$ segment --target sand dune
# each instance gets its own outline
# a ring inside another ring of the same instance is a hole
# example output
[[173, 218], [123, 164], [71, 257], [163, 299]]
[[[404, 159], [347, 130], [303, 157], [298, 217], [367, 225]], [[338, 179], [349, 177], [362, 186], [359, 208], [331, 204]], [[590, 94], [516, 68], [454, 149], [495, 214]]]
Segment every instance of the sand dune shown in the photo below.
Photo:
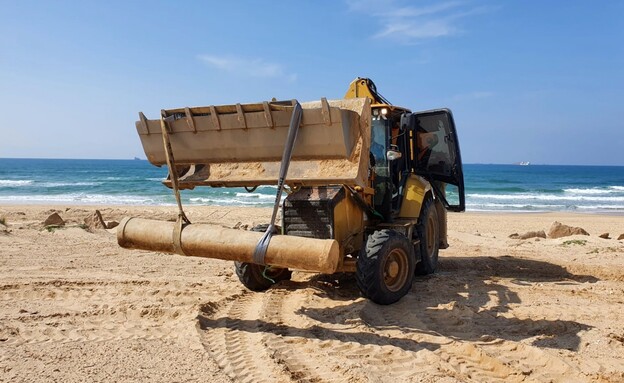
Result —
[[[624, 382], [624, 241], [597, 237], [608, 231], [613, 239], [624, 232], [624, 217], [577, 214], [449, 214], [449, 249], [442, 252], [439, 273], [415, 280], [411, 293], [393, 306], [378, 306], [360, 297], [352, 276], [294, 273], [293, 281], [282, 282], [265, 293], [253, 293], [242, 288], [228, 262], [120, 249], [112, 230], [87, 231], [79, 225], [96, 208], [80, 206], [1, 206], [0, 217], [5, 217], [7, 232], [0, 230], [0, 382], [96, 381], [323, 382], [552, 382]], [[250, 226], [267, 221], [271, 210], [255, 208], [189, 207], [190, 220], [233, 226], [239, 223]], [[554, 239], [509, 239], [509, 234], [548, 229], [553, 220], [586, 229], [591, 235]], [[118, 220], [127, 215], [164, 219], [175, 219], [175, 209], [162, 207], [99, 207], [105, 220]], [[64, 228], [44, 230], [41, 223], [55, 210], [68, 222]]]

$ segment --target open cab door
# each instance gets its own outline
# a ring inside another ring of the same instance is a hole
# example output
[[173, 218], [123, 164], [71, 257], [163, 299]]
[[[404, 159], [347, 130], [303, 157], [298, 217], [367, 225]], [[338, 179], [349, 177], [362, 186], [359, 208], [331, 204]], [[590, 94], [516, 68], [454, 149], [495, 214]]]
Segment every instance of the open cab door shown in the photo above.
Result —
[[437, 197], [441, 199], [448, 210], [459, 212], [465, 210], [465, 201], [464, 182], [461, 158], [458, 139], [452, 114], [449, 109], [438, 109], [414, 113], [407, 113], [402, 116], [401, 123], [410, 133], [411, 147], [410, 160], [414, 173], [422, 176], [430, 181]]

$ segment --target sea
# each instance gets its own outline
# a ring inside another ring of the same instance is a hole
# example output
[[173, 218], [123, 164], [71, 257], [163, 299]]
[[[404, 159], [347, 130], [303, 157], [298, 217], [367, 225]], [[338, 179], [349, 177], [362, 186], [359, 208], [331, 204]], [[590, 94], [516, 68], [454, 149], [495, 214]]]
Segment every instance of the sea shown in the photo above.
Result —
[[[158, 168], [143, 160], [18, 159], [0, 159], [0, 205], [19, 204], [116, 205], [175, 205], [173, 192], [160, 182], [168, 175], [166, 167]], [[624, 166], [499, 165], [493, 164], [464, 164], [466, 211], [501, 212], [576, 212], [624, 214]], [[276, 186], [264, 186], [250, 193], [243, 188], [219, 188], [203, 187], [181, 191], [183, 204], [190, 205], [246, 206], [271, 207], [275, 199]]]

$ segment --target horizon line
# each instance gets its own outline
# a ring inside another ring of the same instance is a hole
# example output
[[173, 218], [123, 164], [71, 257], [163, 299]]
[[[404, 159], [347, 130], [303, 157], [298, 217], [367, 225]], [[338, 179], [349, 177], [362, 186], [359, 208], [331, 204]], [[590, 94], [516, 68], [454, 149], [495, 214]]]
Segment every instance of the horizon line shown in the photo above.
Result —
[[[51, 157], [0, 157], [0, 160], [72, 160], [81, 161], [79, 160], [88, 161], [149, 161], [145, 158], [138, 157], [126, 158], [73, 158]], [[466, 162], [462, 165], [498, 165], [521, 166], [570, 166], [603, 167], [624, 167], [624, 164], [620, 165], [606, 164], [564, 164], [542, 163], [531, 163], [528, 165], [521, 165], [517, 162], [504, 163], [488, 162]]]

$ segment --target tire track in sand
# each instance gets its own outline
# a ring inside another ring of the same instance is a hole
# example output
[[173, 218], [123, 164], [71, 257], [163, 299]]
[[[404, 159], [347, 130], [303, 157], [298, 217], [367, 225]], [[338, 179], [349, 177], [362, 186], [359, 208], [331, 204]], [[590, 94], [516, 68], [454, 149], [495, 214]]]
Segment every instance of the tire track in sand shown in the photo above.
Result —
[[[316, 290], [308, 287], [295, 290], [274, 288], [264, 293], [247, 293], [239, 297], [234, 297], [221, 306], [208, 305], [200, 315], [198, 328], [203, 345], [217, 362], [232, 379], [246, 381], [349, 382], [383, 381], [388, 382], [418, 381], [425, 375], [425, 366], [430, 377], [432, 373], [442, 376], [435, 368], [431, 368], [433, 362], [439, 360], [430, 351], [437, 346], [428, 342], [418, 342], [373, 331], [361, 320], [355, 320], [348, 324], [341, 323], [330, 324], [312, 317], [303, 308], [326, 310], [328, 301], [315, 295]], [[336, 302], [335, 309], [341, 310], [343, 306], [352, 306], [354, 301]], [[363, 304], [361, 299], [356, 306], [360, 308]], [[359, 316], [359, 309], [354, 314]]]
[[[247, 381], [345, 382], [367, 382], [371, 381], [400, 382], [442, 379], [446, 381], [479, 382], [522, 382], [565, 381], [571, 377], [580, 382], [588, 380], [587, 376], [551, 351], [522, 342], [523, 336], [516, 340], [485, 336], [480, 339], [463, 340], [461, 321], [470, 318], [476, 326], [493, 314], [468, 307], [458, 307], [435, 314], [435, 306], [419, 311], [410, 308], [422, 307], [418, 294], [409, 294], [396, 306], [378, 306], [361, 298], [341, 297], [328, 298], [332, 293], [315, 283], [284, 282], [264, 293], [246, 293], [239, 297], [232, 297], [221, 306], [209, 306], [200, 317], [199, 333], [204, 346], [233, 379]], [[533, 322], [525, 321], [522, 326], [531, 326]]]
[[199, 316], [198, 329], [201, 341], [204, 347], [229, 377], [236, 381], [249, 383], [264, 382], [277, 382], [290, 381], [289, 377], [285, 370], [276, 363], [266, 347], [268, 335], [263, 330], [264, 324], [259, 320], [263, 309], [263, 293], [246, 292], [242, 295], [228, 297], [223, 303], [202, 305], [202, 312]]
[[315, 307], [314, 296], [309, 288], [295, 291], [271, 291], [268, 300], [266, 315], [284, 324], [286, 333], [269, 345], [299, 380], [314, 382], [395, 381], [400, 382], [416, 379], [420, 372], [414, 369], [414, 365], [425, 362], [428, 351], [420, 345], [377, 335], [369, 332], [359, 323], [355, 321], [348, 325], [333, 325], [313, 319], [301, 307]]
[[114, 281], [81, 281], [54, 280], [38, 282], [5, 284], [0, 286], [0, 305], [11, 308], [3, 311], [9, 313], [0, 318], [0, 344], [13, 345], [52, 342], [58, 343], [75, 342], [94, 342], [112, 340], [141, 339], [179, 339], [193, 333], [189, 326], [195, 316], [197, 304], [197, 289], [201, 284], [194, 283], [190, 284], [171, 282], [152, 282], [136, 280]]
[[[455, 372], [461, 380], [505, 382], [565, 381], [574, 376], [574, 381], [587, 381], [586, 377], [576, 368], [549, 352], [520, 342], [494, 338], [476, 342], [467, 342], [451, 337], [442, 335], [440, 331], [449, 334], [457, 333], [458, 318], [451, 314], [445, 317], [438, 315], [431, 317], [425, 313], [410, 312], [392, 307], [384, 308], [369, 304], [370, 313], [364, 319], [375, 327], [388, 328], [411, 328], [406, 336], [415, 340], [429, 340], [437, 343], [441, 346], [434, 352], [439, 358], [442, 366], [450, 373]], [[403, 298], [407, 306], [417, 307], [418, 296], [411, 294]], [[477, 322], [480, 316], [487, 315], [472, 312]], [[429, 327], [422, 319], [435, 325]], [[464, 310], [471, 309], [464, 306]]]

